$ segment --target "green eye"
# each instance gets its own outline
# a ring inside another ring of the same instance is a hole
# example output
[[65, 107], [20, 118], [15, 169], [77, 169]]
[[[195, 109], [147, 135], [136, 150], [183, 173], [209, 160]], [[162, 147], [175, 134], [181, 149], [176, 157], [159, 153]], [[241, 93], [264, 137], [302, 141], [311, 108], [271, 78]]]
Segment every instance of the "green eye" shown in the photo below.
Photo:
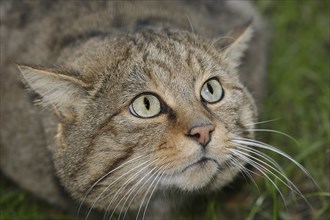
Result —
[[156, 96], [148, 94], [144, 95], [141, 95], [136, 98], [130, 106], [129, 108], [131, 113], [132, 114], [137, 117], [146, 118], [154, 117], [154, 116], [158, 115], [161, 111], [161, 105], [159, 100]]
[[205, 82], [201, 90], [201, 96], [203, 100], [209, 103], [214, 103], [218, 102], [222, 99], [223, 95], [223, 90], [221, 85], [218, 80], [214, 79], [212, 79]]

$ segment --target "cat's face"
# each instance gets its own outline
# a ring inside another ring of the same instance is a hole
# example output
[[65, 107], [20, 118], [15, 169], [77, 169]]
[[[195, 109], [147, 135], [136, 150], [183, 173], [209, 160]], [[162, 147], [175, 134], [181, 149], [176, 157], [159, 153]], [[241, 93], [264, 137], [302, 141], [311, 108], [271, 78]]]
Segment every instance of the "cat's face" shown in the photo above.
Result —
[[95, 51], [77, 58], [72, 58], [71, 67], [80, 73], [79, 82], [74, 82], [79, 88], [71, 92], [67, 102], [73, 106], [58, 105], [61, 113], [58, 129], [58, 146], [54, 162], [59, 176], [67, 190], [75, 197], [81, 199], [93, 206], [104, 209], [119, 209], [123, 206], [127, 207], [132, 199], [131, 208], [138, 207], [145, 195], [149, 195], [154, 187], [161, 188], [175, 187], [187, 191], [202, 189], [218, 189], [230, 181], [239, 171], [239, 167], [233, 165], [233, 156], [229, 150], [232, 146], [231, 140], [236, 137], [252, 137], [253, 133], [246, 130], [253, 128], [256, 117], [256, 109], [251, 96], [239, 81], [237, 71], [233, 62], [225, 53], [211, 46], [209, 42], [205, 42], [186, 33], [172, 32], [166, 34], [148, 32], [114, 40], [98, 40], [87, 43], [84, 47], [91, 48]]

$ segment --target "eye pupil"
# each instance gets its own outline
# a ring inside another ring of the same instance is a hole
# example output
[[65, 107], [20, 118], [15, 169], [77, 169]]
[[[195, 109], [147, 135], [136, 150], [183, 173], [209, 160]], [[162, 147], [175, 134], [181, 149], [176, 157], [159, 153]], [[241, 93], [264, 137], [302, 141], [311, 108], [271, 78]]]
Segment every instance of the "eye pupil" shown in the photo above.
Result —
[[137, 117], [144, 118], [150, 118], [156, 116], [161, 113], [161, 104], [159, 99], [155, 95], [151, 94], [141, 94], [134, 99], [132, 103], [129, 107], [129, 110], [131, 114]]
[[211, 104], [214, 103], [219, 102], [222, 98], [224, 93], [220, 82], [216, 79], [213, 78], [205, 82], [201, 90], [201, 94], [200, 94], [203, 101], [204, 101]]
[[144, 98], [143, 102], [146, 109], [149, 110], [150, 110], [150, 100], [149, 102], [148, 98], [144, 97]]
[[212, 95], [213, 95], [214, 91], [213, 88], [210, 84], [211, 83], [207, 83], [207, 88]]

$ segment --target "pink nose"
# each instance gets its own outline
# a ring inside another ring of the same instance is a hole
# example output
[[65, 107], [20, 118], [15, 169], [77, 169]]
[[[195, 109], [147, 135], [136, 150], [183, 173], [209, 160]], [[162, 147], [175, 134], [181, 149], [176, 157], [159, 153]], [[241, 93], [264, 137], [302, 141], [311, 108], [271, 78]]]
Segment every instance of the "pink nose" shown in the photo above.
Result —
[[215, 127], [212, 125], [205, 125], [203, 126], [195, 127], [190, 130], [189, 132], [189, 136], [191, 137], [200, 144], [204, 147], [209, 143], [211, 137], [211, 133], [214, 131]]

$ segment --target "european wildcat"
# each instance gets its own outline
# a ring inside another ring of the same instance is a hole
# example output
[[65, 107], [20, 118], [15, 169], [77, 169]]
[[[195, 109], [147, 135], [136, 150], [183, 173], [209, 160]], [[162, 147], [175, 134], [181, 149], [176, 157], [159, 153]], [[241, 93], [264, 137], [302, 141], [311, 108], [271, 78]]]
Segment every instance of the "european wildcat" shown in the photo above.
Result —
[[[230, 182], [242, 168], [241, 162], [231, 150], [235, 147], [234, 138], [253, 138], [253, 129], [257, 116], [254, 98], [260, 105], [264, 88], [266, 51], [263, 25], [257, 14], [248, 2], [236, 1], [192, 1], [111, 2], [105, 1], [27, 1], [21, 2], [1, 1], [1, 168], [4, 173], [25, 188], [51, 203], [64, 207], [74, 203], [61, 189], [61, 184], [74, 200], [83, 202], [93, 208], [123, 212], [128, 208], [137, 210], [146, 204], [154, 191], [178, 188], [184, 191], [194, 191], [202, 189], [215, 190]], [[25, 82], [29, 88], [29, 95], [20, 83], [21, 79], [13, 62], [18, 63]], [[167, 203], [160, 206], [151, 205], [150, 212], [167, 211]], [[32, 105], [35, 98], [40, 99], [39, 106]], [[245, 52], [244, 62], [239, 66]], [[254, 100], [245, 87], [252, 92]], [[252, 20], [251, 25], [242, 25]]]

